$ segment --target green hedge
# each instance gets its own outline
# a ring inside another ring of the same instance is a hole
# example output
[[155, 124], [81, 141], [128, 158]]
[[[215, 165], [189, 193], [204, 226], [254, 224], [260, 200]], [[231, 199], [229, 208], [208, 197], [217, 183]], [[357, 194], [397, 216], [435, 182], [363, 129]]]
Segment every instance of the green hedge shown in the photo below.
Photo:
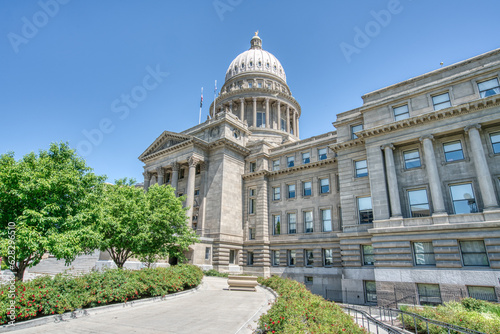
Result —
[[[470, 298], [466, 298], [459, 302], [451, 302], [435, 307], [426, 306], [422, 308], [416, 307], [402, 307], [402, 309], [409, 312], [418, 314], [426, 318], [437, 320], [478, 331], [491, 334], [500, 334], [500, 305]], [[447, 333], [447, 330], [437, 326], [429, 325], [429, 333], [434, 334]], [[406, 329], [414, 331], [414, 322], [412, 316], [405, 316]], [[427, 333], [426, 324], [417, 320], [418, 333]]]
[[349, 315], [343, 312], [339, 306], [332, 302], [327, 301], [321, 297], [313, 294], [306, 289], [304, 285], [293, 280], [280, 278], [276, 275], [268, 279], [258, 279], [261, 284], [267, 286], [276, 291], [279, 296], [269, 311], [259, 319], [259, 329], [264, 333], [285, 333], [289, 334], [298, 333], [365, 333], [367, 332], [358, 326]]
[[[192, 265], [178, 265], [167, 268], [143, 269], [138, 271], [119, 269], [111, 269], [100, 272], [93, 272], [85, 275], [74, 277], [60, 274], [52, 278], [48, 276], [43, 276], [29, 282], [16, 282], [16, 322], [46, 315], [59, 314], [81, 308], [87, 308], [156, 296], [162, 296], [194, 287], [200, 284], [203, 276], [202, 270]], [[8, 296], [9, 285], [1, 285], [0, 290], [0, 324], [8, 323], [8, 309], [10, 305], [10, 300]]]

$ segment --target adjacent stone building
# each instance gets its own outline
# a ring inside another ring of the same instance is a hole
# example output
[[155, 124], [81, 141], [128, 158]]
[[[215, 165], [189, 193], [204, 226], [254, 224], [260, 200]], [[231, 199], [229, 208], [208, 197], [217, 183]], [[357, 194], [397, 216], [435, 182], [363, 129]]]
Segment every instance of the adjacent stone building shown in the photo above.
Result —
[[314, 292], [339, 301], [388, 305], [394, 302], [438, 303], [459, 296], [471, 296], [498, 301], [500, 294], [500, 214], [498, 202], [500, 190], [500, 48], [467, 60], [364, 95], [362, 107], [336, 115], [335, 131], [300, 140], [299, 135], [300, 106], [291, 93], [284, 70], [278, 59], [263, 49], [261, 40], [256, 34], [251, 41], [251, 48], [237, 56], [230, 64], [220, 94], [210, 108], [210, 119], [180, 133], [164, 131], [139, 158], [144, 164], [144, 189], [155, 183], [172, 185], [179, 195], [185, 195], [189, 221], [203, 241], [193, 246], [188, 256], [191, 262], [206, 268], [263, 275], [282, 275], [303, 282]]

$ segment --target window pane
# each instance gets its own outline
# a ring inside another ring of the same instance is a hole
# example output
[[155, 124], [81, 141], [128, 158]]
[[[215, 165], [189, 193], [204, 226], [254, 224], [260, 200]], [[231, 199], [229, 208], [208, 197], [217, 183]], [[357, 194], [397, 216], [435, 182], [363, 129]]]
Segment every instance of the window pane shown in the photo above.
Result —
[[439, 285], [435, 284], [417, 284], [418, 291], [420, 304], [424, 305], [426, 304], [430, 304], [432, 305], [441, 303], [441, 296], [440, 292]]
[[430, 210], [428, 202], [427, 192], [424, 188], [423, 190], [408, 191], [408, 195], [410, 204], [410, 209], [411, 217], [424, 217], [430, 215]]
[[374, 263], [373, 247], [370, 245], [364, 245], [362, 246], [363, 256], [363, 264], [366, 265], [373, 265]]
[[288, 185], [288, 197], [291, 198], [295, 198], [295, 185]]
[[324, 264], [325, 266], [329, 266], [333, 265], [333, 250], [331, 249], [324, 249]]
[[491, 134], [490, 133], [490, 137], [493, 147], [494, 154], [495, 153], [500, 153], [500, 132], [495, 133]]
[[356, 134], [355, 136], [355, 132], [357, 132], [363, 130], [363, 125], [361, 124], [353, 126], [351, 128], [352, 139], [354, 139], [358, 138]]
[[322, 214], [323, 226], [323, 232], [328, 232], [332, 231], [331, 214], [331, 210], [329, 209], [325, 209], [327, 210], [321, 210]]
[[289, 232], [287, 233], [291, 234], [295, 234], [296, 232], [296, 215], [295, 213], [291, 213], [289, 214], [288, 214]]
[[326, 148], [322, 148], [324, 149], [319, 149], [318, 152], [318, 158], [319, 160], [323, 160], [327, 159], [327, 152]]
[[433, 247], [432, 242], [416, 242], [412, 245], [414, 246], [415, 264], [418, 265], [434, 265], [436, 264]]
[[453, 203], [455, 214], [473, 213], [477, 212], [477, 206], [475, 201], [474, 194], [472, 188], [472, 186], [469, 182], [468, 184], [454, 185], [450, 187]]
[[450, 143], [444, 144], [444, 151], [446, 152], [450, 152], [460, 150], [462, 149], [462, 147], [460, 142], [452, 142], [454, 143]]
[[371, 210], [372, 208], [371, 197], [361, 197], [363, 198], [358, 198], [358, 206], [359, 210]]
[[409, 112], [408, 105], [404, 105], [404, 106], [397, 107], [393, 109], [394, 111], [395, 119], [396, 121], [404, 119], [409, 118]]
[[480, 97], [484, 98], [493, 95], [498, 94], [500, 93], [500, 89], [499, 85], [498, 80], [499, 79], [495, 78], [478, 84], [479, 89], [480, 93]]
[[288, 167], [293, 167], [294, 165], [294, 157], [288, 157], [287, 159]]
[[305, 164], [310, 162], [310, 153], [303, 153], [302, 155], [303, 163]]
[[311, 194], [311, 182], [304, 182], [303, 185], [303, 195], [306, 196], [310, 196]]
[[375, 303], [377, 302], [376, 285], [375, 281], [365, 281], [365, 286], [366, 298], [366, 302], [371, 303]]
[[472, 286], [468, 286], [467, 289], [468, 289], [469, 297], [477, 299], [495, 302], [497, 301], [497, 297], [496, 296], [494, 287], [488, 287]]
[[321, 190], [320, 188], [321, 193], [328, 193], [329, 191], [329, 179], [322, 179], [320, 180], [320, 184]]
[[440, 95], [434, 96], [432, 97], [433, 103], [433, 104], [437, 104], [445, 102], [450, 101], [449, 94], [447, 93], [445, 93]]
[[363, 177], [368, 175], [367, 162], [366, 160], [362, 160], [360, 161], [356, 161], [355, 164], [356, 173], [356, 177]]
[[488, 266], [489, 264], [485, 247], [483, 240], [475, 240], [473, 241], [460, 241], [460, 245], [464, 266]]
[[314, 260], [313, 251], [311, 250], [305, 250], [305, 258], [306, 266], [312, 266], [314, 264]]

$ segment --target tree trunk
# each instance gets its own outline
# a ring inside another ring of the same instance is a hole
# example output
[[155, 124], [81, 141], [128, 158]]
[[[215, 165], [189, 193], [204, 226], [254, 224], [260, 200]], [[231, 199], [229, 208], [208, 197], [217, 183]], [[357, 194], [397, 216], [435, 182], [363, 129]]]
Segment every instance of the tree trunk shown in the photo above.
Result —
[[22, 282], [24, 277], [24, 273], [26, 268], [26, 264], [24, 262], [20, 262], [20, 263], [16, 265], [18, 266], [14, 268], [15, 272], [15, 277], [16, 281], [18, 281]]

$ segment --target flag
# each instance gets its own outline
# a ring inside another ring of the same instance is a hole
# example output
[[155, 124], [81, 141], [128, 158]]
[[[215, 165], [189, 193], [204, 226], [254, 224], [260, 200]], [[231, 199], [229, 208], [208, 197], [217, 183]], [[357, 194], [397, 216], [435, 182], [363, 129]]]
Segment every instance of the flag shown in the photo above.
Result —
[[202, 108], [203, 102], [203, 88], [202, 86], [201, 93], [200, 108]]

